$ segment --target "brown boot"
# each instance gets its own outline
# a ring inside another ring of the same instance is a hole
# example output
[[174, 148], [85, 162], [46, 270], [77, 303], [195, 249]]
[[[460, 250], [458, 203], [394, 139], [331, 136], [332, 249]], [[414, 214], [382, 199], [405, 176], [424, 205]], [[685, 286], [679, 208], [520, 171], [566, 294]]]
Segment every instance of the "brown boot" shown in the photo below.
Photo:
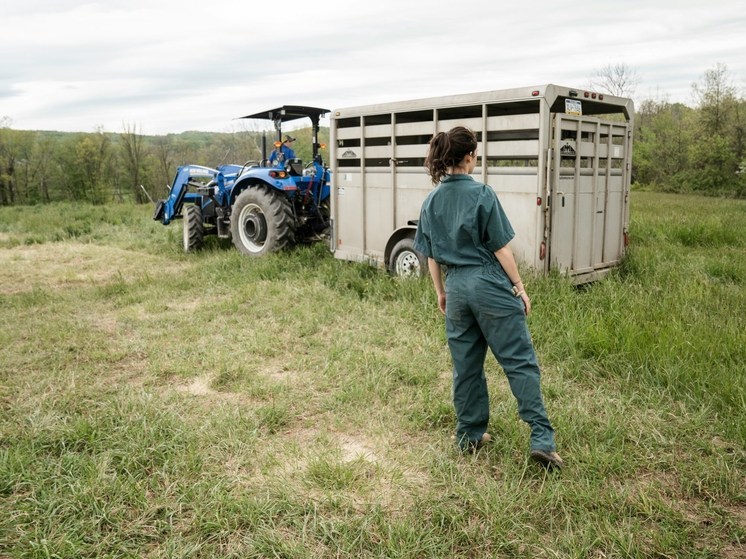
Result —
[[484, 433], [481, 438], [477, 441], [470, 442], [468, 450], [473, 453], [477, 452], [480, 449], [484, 446], [484, 444], [488, 443], [492, 441], [492, 436], [488, 433]]
[[[464, 452], [474, 453], [480, 449], [481, 449], [483, 445], [492, 441], [492, 436], [488, 433], [483, 433], [482, 437], [476, 441], [469, 441], [465, 448], [461, 447]], [[452, 440], [456, 441], [456, 436], [452, 435]]]
[[553, 451], [546, 451], [535, 449], [530, 451], [530, 458], [548, 470], [558, 469], [557, 470], [562, 469], [564, 462], [557, 452]]

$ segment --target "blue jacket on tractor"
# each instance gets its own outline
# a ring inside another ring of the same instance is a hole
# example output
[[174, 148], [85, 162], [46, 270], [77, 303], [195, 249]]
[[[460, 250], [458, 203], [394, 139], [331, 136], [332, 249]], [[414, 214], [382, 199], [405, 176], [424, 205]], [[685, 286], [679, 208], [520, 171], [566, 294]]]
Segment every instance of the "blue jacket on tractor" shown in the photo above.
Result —
[[294, 150], [287, 144], [295, 141], [295, 138], [286, 135], [280, 147], [273, 150], [269, 157], [269, 163], [272, 165], [279, 165], [284, 164], [286, 161], [297, 158]]

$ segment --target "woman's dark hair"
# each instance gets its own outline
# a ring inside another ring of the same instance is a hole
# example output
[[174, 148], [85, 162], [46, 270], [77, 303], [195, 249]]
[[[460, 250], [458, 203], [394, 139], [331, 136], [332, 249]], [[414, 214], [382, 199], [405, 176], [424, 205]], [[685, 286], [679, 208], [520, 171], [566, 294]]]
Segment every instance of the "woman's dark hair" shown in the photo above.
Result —
[[429, 148], [425, 162], [425, 166], [431, 178], [433, 184], [439, 183], [443, 177], [448, 174], [448, 169], [459, 165], [466, 155], [475, 151], [478, 146], [476, 136], [472, 130], [462, 126], [457, 126], [446, 132], [440, 132], [433, 137], [429, 143]]

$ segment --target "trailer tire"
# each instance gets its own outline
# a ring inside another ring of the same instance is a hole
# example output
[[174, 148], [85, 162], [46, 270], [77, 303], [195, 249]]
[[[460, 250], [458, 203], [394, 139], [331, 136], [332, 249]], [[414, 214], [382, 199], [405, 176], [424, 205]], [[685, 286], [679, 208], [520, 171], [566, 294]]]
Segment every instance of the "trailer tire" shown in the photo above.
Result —
[[291, 247], [295, 242], [295, 221], [291, 204], [284, 194], [261, 187], [250, 187], [239, 195], [234, 204], [231, 214], [231, 231], [233, 243], [241, 253], [251, 256], [261, 256]]
[[389, 260], [389, 272], [393, 275], [400, 277], [421, 277], [427, 274], [427, 260], [424, 255], [414, 249], [414, 240], [410, 237], [405, 237], [396, 243], [393, 248]]
[[183, 248], [186, 253], [198, 250], [203, 247], [204, 235], [204, 229], [202, 211], [200, 206], [194, 205], [184, 205], [183, 228]]

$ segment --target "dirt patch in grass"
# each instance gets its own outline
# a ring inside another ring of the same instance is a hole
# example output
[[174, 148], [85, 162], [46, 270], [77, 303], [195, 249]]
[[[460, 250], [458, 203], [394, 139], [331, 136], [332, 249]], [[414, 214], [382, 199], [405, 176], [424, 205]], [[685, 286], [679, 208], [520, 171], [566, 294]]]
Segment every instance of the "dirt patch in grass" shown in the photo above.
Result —
[[732, 505], [728, 505], [723, 507], [725, 511], [727, 511], [731, 515], [735, 522], [742, 530], [746, 530], [746, 504], [736, 504]]
[[[118, 280], [131, 280], [151, 271], [164, 269], [164, 260], [156, 256], [109, 246], [77, 243], [50, 243], [41, 245], [21, 246], [0, 250], [0, 294], [15, 294], [33, 291], [34, 289], [57, 290], [88, 285], [99, 285]], [[174, 271], [174, 263], [169, 260], [168, 267], [169, 271]]]
[[297, 492], [313, 500], [325, 501], [324, 492], [320, 491], [314, 476], [319, 461], [332, 471], [354, 472], [354, 480], [347, 486], [336, 488], [335, 492], [361, 512], [373, 506], [380, 507], [392, 514], [408, 510], [414, 500], [410, 497], [421, 490], [420, 479], [413, 479], [405, 464], [389, 455], [392, 449], [387, 447], [386, 441], [371, 433], [359, 432], [341, 432], [334, 429], [306, 428], [289, 431], [283, 435], [285, 439], [292, 442], [295, 449], [292, 462], [281, 466], [281, 476], [297, 487]]
[[347, 462], [351, 462], [359, 459], [363, 459], [370, 462], [380, 462], [380, 459], [376, 453], [373, 443], [364, 436], [356, 435], [341, 436], [340, 443], [343, 461]]
[[108, 366], [105, 375], [98, 375], [96, 384], [106, 387], [113, 385], [121, 385], [125, 383], [131, 388], [139, 389], [145, 386], [150, 380], [148, 374], [149, 362], [146, 356], [140, 353], [134, 353], [124, 357], [119, 361]]
[[178, 384], [173, 388], [177, 392], [183, 393], [192, 396], [203, 398], [207, 404], [230, 401], [235, 402], [245, 400], [244, 396], [238, 393], [226, 391], [218, 391], [211, 387], [214, 380], [214, 376], [210, 374], [205, 374], [188, 380], [182, 384]]
[[265, 376], [273, 382], [282, 384], [292, 382], [302, 378], [304, 374], [299, 371], [286, 369], [282, 364], [273, 364], [259, 369], [259, 373]]
[[177, 388], [177, 390], [188, 393], [192, 395], [200, 396], [214, 395], [218, 393], [210, 387], [210, 379], [206, 377], [198, 377], [187, 385], [183, 385]]

